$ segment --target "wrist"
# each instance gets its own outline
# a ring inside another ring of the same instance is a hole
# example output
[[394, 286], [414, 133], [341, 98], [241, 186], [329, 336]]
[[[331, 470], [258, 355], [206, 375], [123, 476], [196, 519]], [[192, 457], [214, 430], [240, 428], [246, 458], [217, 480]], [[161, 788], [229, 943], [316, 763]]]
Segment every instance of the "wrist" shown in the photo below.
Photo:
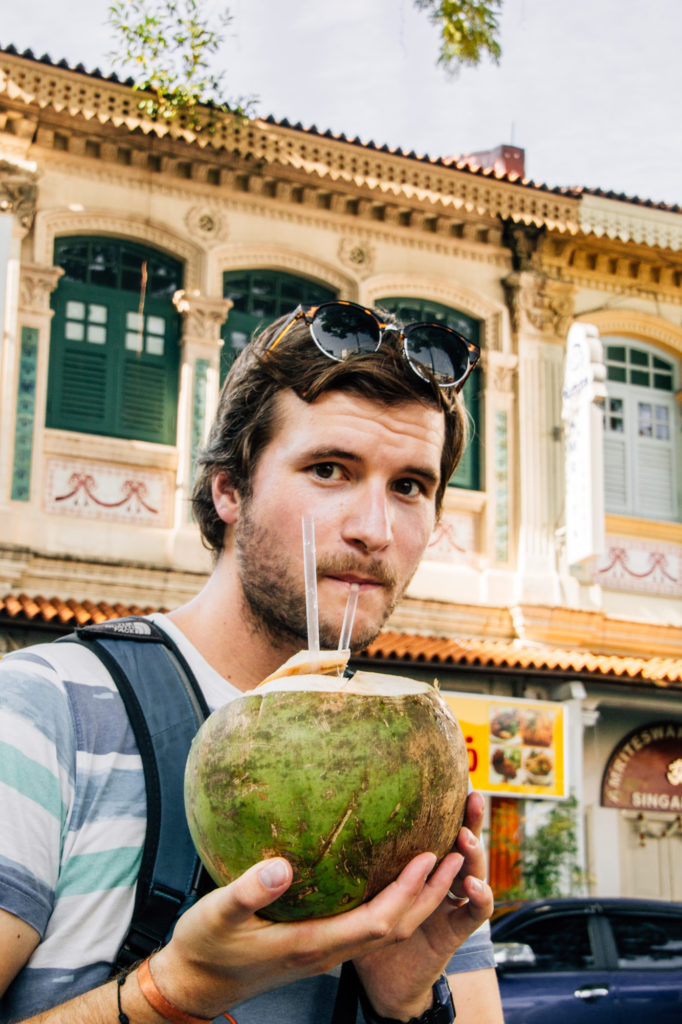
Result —
[[[188, 1011], [183, 1005], [179, 1005], [174, 1001], [176, 997], [169, 997], [163, 983], [159, 984], [158, 979], [152, 970], [151, 965], [152, 956], [140, 963], [135, 973], [136, 986], [148, 1013], [152, 1012], [154, 1019], [175, 1024], [211, 1024], [217, 1015], [199, 1017], [196, 1013]], [[119, 1020], [125, 1019], [125, 1015], [121, 1016], [121, 1007], [120, 1000], [121, 988], [119, 984]], [[229, 1022], [235, 1024], [234, 1020], [226, 1011], [221, 1014]]]
[[398, 1018], [391, 1018], [379, 1015], [370, 1002], [361, 984], [360, 987], [360, 1000], [366, 1024], [451, 1024], [455, 1019], [455, 1009], [446, 975], [442, 975], [432, 987], [430, 1005], [420, 1014], [408, 1018], [406, 1014]]

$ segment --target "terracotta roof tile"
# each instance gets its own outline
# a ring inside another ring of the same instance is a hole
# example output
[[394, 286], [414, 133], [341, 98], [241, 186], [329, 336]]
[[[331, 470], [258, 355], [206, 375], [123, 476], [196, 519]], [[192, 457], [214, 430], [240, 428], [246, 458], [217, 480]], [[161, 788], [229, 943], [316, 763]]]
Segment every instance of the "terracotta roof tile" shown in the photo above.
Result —
[[[471, 638], [452, 638], [385, 631], [362, 653], [371, 661], [394, 662], [448, 666], [452, 668], [512, 672], [519, 669], [525, 672], [620, 679], [663, 687], [682, 688], [682, 659], [669, 657], [630, 657], [573, 651], [515, 640], [507, 641], [480, 640]], [[52, 630], [66, 631], [73, 627], [131, 615], [142, 615], [169, 609], [131, 604], [68, 600], [54, 597], [48, 600], [41, 596], [33, 597], [23, 594], [8, 594], [0, 599], [0, 624], [9, 620], [24, 624], [43, 625]]]
[[570, 651], [517, 641], [496, 641], [461, 638], [429, 637], [386, 631], [367, 648], [366, 655], [370, 660], [392, 661], [512, 671], [516, 669], [532, 672], [558, 672], [565, 675], [583, 675], [622, 678], [663, 687], [682, 686], [682, 659], [659, 657], [643, 658]]

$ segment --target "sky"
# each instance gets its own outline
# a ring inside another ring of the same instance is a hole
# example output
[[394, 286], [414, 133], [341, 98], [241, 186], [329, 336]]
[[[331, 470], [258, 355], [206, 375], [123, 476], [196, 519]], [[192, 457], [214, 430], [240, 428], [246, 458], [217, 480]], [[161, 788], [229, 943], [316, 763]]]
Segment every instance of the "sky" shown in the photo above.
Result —
[[[480, 66], [449, 75], [437, 65], [438, 31], [410, 0], [231, 0], [232, 20], [213, 69], [225, 72], [227, 98], [253, 97], [254, 113], [430, 157], [453, 156], [511, 144], [525, 149], [526, 177], [549, 187], [584, 186], [682, 207], [682, 133], [679, 110], [682, 93], [682, 4], [675, 0], [505, 0], [501, 20], [502, 59], [497, 67], [486, 58]], [[68, 4], [47, 4], [42, 0], [4, 0], [0, 29], [0, 44], [42, 55], [108, 73], [113, 69], [108, 56], [116, 44], [107, 21], [108, 0], [69, 0]]]

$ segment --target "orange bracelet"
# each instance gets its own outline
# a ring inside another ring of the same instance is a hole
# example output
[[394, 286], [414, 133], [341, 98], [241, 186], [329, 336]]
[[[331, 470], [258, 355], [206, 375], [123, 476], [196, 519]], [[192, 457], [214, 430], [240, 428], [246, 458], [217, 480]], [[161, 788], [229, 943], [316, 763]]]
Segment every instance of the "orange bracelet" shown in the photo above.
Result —
[[[174, 1024], [210, 1024], [213, 1019], [199, 1018], [191, 1015], [181, 1010], [165, 998], [158, 988], [150, 970], [150, 957], [140, 963], [137, 972], [137, 978], [140, 990], [147, 1002], [163, 1017]], [[238, 1024], [228, 1012], [221, 1014], [231, 1024]]]

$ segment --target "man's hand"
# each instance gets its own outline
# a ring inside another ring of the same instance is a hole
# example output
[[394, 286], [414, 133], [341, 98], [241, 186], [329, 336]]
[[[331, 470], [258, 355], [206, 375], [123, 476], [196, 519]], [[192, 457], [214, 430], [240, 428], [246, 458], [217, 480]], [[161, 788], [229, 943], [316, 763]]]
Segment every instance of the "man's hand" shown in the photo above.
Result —
[[424, 894], [420, 906], [416, 902], [404, 919], [403, 926], [414, 925], [409, 939], [355, 960], [355, 965], [369, 999], [378, 1015], [408, 1020], [419, 1016], [431, 1005], [433, 984], [443, 971], [454, 951], [491, 915], [493, 908], [493, 893], [485, 882], [485, 854], [480, 840], [485, 802], [479, 793], [472, 793], [468, 798], [464, 822], [456, 841], [457, 854], [452, 854], [444, 859], [430, 878], [424, 890], [430, 890], [435, 905], [432, 913], [423, 917], [421, 913], [426, 905]]
[[[404, 943], [435, 913], [464, 860], [459, 852], [452, 852], [434, 872], [436, 857], [430, 853], [419, 854], [406, 866], [397, 879], [371, 901], [339, 916], [293, 923], [269, 922], [255, 912], [277, 899], [291, 883], [292, 871], [287, 861], [277, 857], [253, 866], [232, 884], [208, 894], [180, 918], [170, 943], [152, 958], [152, 972], [161, 991], [174, 1004], [193, 1015], [210, 1018], [248, 998], [297, 979], [322, 973], [347, 959], [361, 958], [378, 950]], [[462, 914], [462, 925], [448, 930], [442, 941], [450, 951], [476, 927], [478, 912]]]

